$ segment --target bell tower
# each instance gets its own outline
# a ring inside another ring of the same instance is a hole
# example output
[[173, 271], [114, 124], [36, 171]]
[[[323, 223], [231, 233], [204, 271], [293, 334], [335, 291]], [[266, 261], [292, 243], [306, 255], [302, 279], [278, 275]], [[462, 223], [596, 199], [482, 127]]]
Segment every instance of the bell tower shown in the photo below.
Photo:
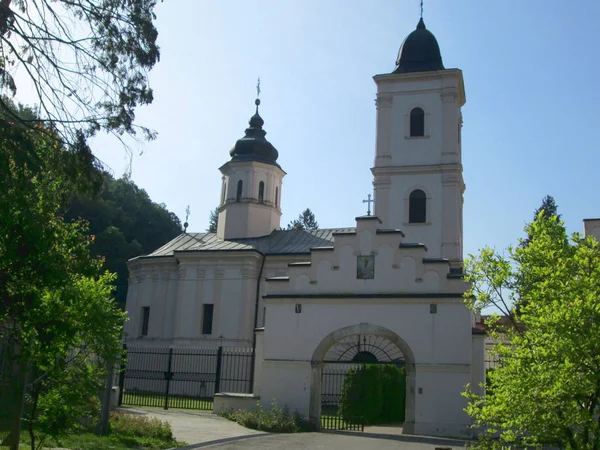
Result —
[[255, 102], [257, 112], [250, 118], [249, 126], [245, 131], [245, 136], [238, 140], [230, 152], [231, 159], [220, 168], [222, 175], [222, 191], [218, 219], [217, 236], [222, 239], [248, 238], [268, 235], [274, 230], [280, 228], [282, 179], [286, 174], [277, 163], [278, 152], [272, 144], [265, 139], [266, 131], [263, 130], [264, 121], [259, 114], [258, 109], [261, 101], [257, 98]]
[[375, 196], [375, 213], [382, 221], [385, 227], [402, 229], [410, 241], [424, 243], [428, 249], [427, 257], [446, 258], [455, 263], [462, 261], [463, 207], [463, 194], [465, 187], [462, 174], [461, 153], [461, 132], [462, 120], [461, 107], [466, 103], [462, 72], [458, 69], [446, 69], [443, 64], [438, 43], [421, 18], [415, 30], [405, 39], [400, 48], [394, 71], [389, 74], [375, 75], [374, 80], [377, 86], [377, 134], [375, 159], [373, 169]]

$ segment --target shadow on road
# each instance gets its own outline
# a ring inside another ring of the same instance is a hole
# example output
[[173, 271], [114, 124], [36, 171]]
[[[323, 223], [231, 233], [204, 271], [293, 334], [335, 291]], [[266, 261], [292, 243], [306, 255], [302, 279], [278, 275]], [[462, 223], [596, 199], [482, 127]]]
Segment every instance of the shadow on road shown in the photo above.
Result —
[[423, 436], [419, 436], [400, 434], [373, 433], [369, 432], [337, 431], [328, 431], [327, 434], [336, 434], [357, 437], [393, 440], [405, 442], [429, 444], [438, 447], [442, 446], [459, 447], [464, 447], [468, 441], [458, 439], [442, 438]]

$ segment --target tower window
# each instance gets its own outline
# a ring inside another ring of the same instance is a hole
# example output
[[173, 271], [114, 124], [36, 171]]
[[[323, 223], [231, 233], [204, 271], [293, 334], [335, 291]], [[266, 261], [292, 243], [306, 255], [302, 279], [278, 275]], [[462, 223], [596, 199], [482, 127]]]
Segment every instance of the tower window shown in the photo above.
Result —
[[258, 201], [261, 203], [265, 202], [264, 201], [264, 186], [265, 186], [263, 181], [262, 180], [259, 184], [258, 197]]
[[236, 201], [236, 202], [240, 202], [242, 197], [243, 183], [242, 179], [241, 181], [240, 179], [237, 184]]
[[225, 182], [223, 184], [222, 193], [221, 204], [225, 203], [226, 195], [227, 185]]
[[424, 136], [424, 124], [425, 116], [424, 111], [421, 107], [417, 107], [412, 109], [410, 113], [410, 137], [417, 137]]
[[278, 204], [278, 199], [279, 201], [278, 197], [279, 191], [277, 186], [275, 189], [275, 205], [276, 207], [280, 206]]
[[426, 223], [426, 194], [421, 190], [415, 190], [410, 193], [409, 199], [409, 223]]

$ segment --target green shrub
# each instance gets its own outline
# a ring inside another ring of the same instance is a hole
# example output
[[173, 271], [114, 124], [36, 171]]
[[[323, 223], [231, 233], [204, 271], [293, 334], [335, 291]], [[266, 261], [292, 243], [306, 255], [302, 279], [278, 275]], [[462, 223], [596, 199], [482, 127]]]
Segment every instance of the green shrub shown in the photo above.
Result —
[[406, 376], [405, 369], [391, 365], [380, 366], [383, 400], [382, 410], [379, 419], [379, 423], [396, 423], [405, 421], [406, 389]]
[[259, 402], [254, 410], [232, 410], [223, 412], [222, 416], [245, 427], [262, 431], [276, 433], [290, 433], [314, 431], [314, 427], [304, 416], [297, 412], [290, 414], [289, 409], [285, 405], [282, 409], [274, 401], [269, 409], [263, 409]]
[[344, 378], [340, 399], [339, 413], [345, 421], [352, 422], [362, 419], [365, 424], [374, 424], [378, 421], [383, 404], [383, 397], [381, 379], [381, 372], [376, 365], [365, 365], [351, 368]]
[[168, 422], [159, 420], [158, 418], [150, 418], [143, 415], [114, 412], [110, 418], [110, 433], [123, 436], [142, 437], [157, 439], [167, 442], [174, 442], [171, 426]]
[[368, 364], [351, 368], [348, 372], [343, 381], [338, 412], [345, 421], [352, 422], [362, 419], [364, 424], [374, 424], [405, 421], [405, 404], [406, 378], [404, 369], [391, 365], [372, 365]]

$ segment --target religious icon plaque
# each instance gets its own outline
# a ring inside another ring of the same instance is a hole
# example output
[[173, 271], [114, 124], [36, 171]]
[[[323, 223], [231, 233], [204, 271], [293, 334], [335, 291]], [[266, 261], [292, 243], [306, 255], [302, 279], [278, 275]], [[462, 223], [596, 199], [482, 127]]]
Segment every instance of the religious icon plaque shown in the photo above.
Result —
[[375, 255], [357, 255], [357, 279], [374, 279], [374, 271]]

